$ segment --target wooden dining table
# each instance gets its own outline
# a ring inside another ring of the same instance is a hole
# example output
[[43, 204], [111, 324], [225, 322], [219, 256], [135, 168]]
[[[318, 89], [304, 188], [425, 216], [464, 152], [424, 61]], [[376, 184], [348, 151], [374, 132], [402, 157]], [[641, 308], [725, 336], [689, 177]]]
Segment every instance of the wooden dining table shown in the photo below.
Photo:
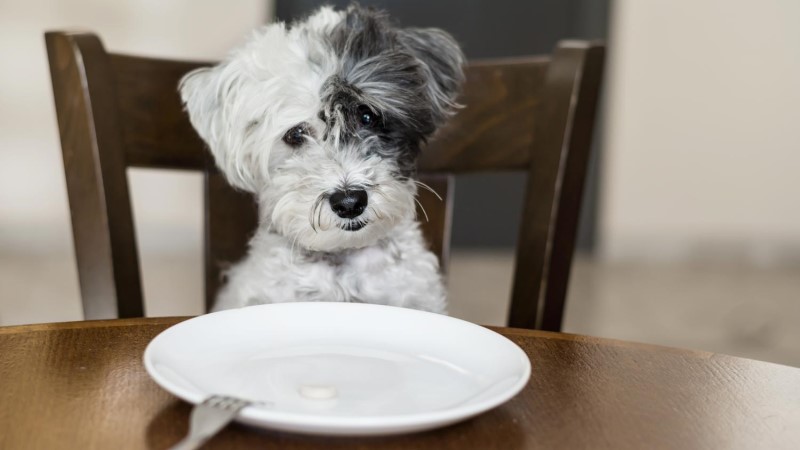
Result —
[[[404, 435], [376, 437], [326, 437], [297, 435], [233, 424], [207, 443], [205, 448], [235, 449], [246, 448], [315, 449], [319, 448], [376, 449], [654, 448], [685, 449], [800, 449], [800, 369], [701, 351], [684, 350], [569, 334], [506, 328], [492, 328], [518, 344], [530, 358], [533, 374], [524, 390], [507, 403], [470, 420], [436, 430]], [[0, 449], [167, 449], [186, 434], [191, 406], [158, 387], [146, 372], [141, 359], [146, 346], [158, 333], [187, 318], [146, 318], [0, 327]]]

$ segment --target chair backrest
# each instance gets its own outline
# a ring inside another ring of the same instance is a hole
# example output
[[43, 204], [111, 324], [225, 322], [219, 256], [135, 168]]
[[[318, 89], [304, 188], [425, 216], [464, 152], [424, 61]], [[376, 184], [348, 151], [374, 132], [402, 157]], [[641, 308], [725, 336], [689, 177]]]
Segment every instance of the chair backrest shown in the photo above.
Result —
[[[215, 168], [202, 140], [195, 134], [182, 107], [177, 90], [178, 80], [188, 71], [211, 63], [163, 60], [107, 53], [98, 37], [90, 33], [49, 32], [45, 34], [63, 154], [85, 318], [137, 317], [144, 314], [138, 255], [126, 174], [126, 167], [202, 170], [205, 180], [205, 262], [206, 306], [210, 306], [220, 283], [220, 270], [242, 257], [256, 225], [257, 209], [251, 195], [233, 190]], [[444, 201], [423, 189], [418, 198], [429, 220], [421, 222], [424, 235], [446, 268], [453, 195], [453, 174], [481, 171], [525, 171], [529, 175], [519, 240], [509, 321], [510, 326], [560, 330], [603, 63], [603, 45], [568, 40], [559, 44], [551, 56], [480, 62], [467, 66], [467, 80], [460, 102], [466, 105], [423, 151], [419, 166], [422, 180], [440, 194]]]

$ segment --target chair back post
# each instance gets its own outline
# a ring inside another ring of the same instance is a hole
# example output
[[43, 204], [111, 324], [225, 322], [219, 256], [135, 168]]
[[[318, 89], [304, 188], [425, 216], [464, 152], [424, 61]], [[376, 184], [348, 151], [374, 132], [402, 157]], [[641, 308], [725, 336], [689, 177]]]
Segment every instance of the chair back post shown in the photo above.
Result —
[[529, 168], [524, 209], [517, 250], [512, 299], [508, 324], [513, 327], [560, 331], [576, 236], [579, 215], [603, 64], [604, 48], [602, 44], [577, 41], [563, 41], [556, 48], [547, 70], [535, 121], [531, 163]]
[[113, 77], [109, 56], [97, 36], [87, 33], [48, 32], [45, 36], [62, 148], [84, 314], [86, 319], [102, 319], [120, 317], [139, 317], [144, 315], [138, 256], [119, 125]]
[[220, 288], [223, 284], [225, 272], [229, 267], [245, 256], [248, 250], [248, 243], [258, 227], [258, 210], [255, 198], [252, 194], [234, 189], [216, 167], [209, 151], [206, 153], [207, 166], [204, 172], [204, 226], [205, 310], [210, 311]]

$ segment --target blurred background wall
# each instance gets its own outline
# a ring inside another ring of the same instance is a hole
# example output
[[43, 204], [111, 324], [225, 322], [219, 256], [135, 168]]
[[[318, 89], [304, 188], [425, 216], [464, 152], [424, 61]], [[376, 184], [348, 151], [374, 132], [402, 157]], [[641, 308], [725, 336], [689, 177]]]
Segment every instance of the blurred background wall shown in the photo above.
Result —
[[618, 258], [726, 258], [765, 262], [800, 258], [800, 134], [800, 2], [789, 0], [757, 1], [740, 0], [652, 1], [617, 0], [612, 31], [613, 46], [607, 80], [607, 113], [601, 241], [607, 256]]
[[[62, 160], [43, 34], [45, 30], [81, 29], [97, 32], [108, 50], [135, 54], [190, 59], [220, 59], [252, 29], [268, 21], [273, 11], [271, 0], [240, 0], [233, 3], [214, 0], [173, 0], [166, 2], [147, 0], [2, 0], [0, 4], [0, 59], [3, 63], [0, 73], [0, 325], [58, 320], [80, 320], [81, 313]], [[134, 170], [129, 175], [143, 268], [145, 294], [149, 312], [156, 315], [201, 313], [200, 302], [175, 302], [175, 298], [199, 296], [202, 288], [201, 233], [202, 196], [200, 174]]]
[[[268, 20], [272, 8], [269, 0], [242, 0], [232, 9], [223, 2], [211, 0], [178, 0], [166, 2], [139, 0], [117, 0], [110, 2], [99, 0], [5, 0], [0, 3], [0, 57], [4, 62], [0, 77], [0, 231], [0, 248], [5, 250], [40, 251], [71, 248], [71, 236], [62, 161], [43, 35], [45, 30], [82, 29], [98, 32], [108, 49], [136, 54], [193, 59], [217, 59], [243, 38], [246, 32]], [[183, 207], [185, 203], [178, 201], [193, 186], [186, 180], [156, 177], [134, 173], [132, 183], [143, 198], [141, 220], [158, 226], [153, 232], [165, 229], [179, 239], [182, 233], [173, 230], [183, 229], [185, 224], [199, 216]], [[166, 239], [158, 245], [181, 244], [173, 239]]]
[[[597, 213], [589, 212], [599, 251], [577, 257], [568, 302], [565, 331], [724, 352], [800, 366], [800, 208], [795, 198], [800, 191], [800, 145], [796, 129], [800, 114], [800, 1], [699, 0], [679, 2], [620, 0], [611, 2], [541, 0], [526, 2], [472, 0], [468, 2], [382, 2], [402, 6], [394, 15], [404, 24], [449, 27], [465, 44], [465, 51], [473, 57], [547, 51], [560, 37], [608, 37], [609, 46], [602, 118], [598, 132], [601, 152], [595, 189]], [[278, 0], [200, 1], [0, 0], [0, 164], [0, 325], [82, 319], [64, 179], [43, 36], [45, 30], [77, 27], [97, 31], [111, 51], [195, 59], [218, 59], [251, 29], [279, 14], [291, 15], [315, 2]], [[201, 214], [200, 177], [192, 174], [134, 170], [129, 175], [142, 260], [147, 314], [152, 315], [198, 314], [202, 311]], [[458, 239], [449, 279], [454, 315], [489, 325], [504, 322], [513, 260], [507, 242], [473, 240], [466, 231]], [[516, 232], [513, 216], [498, 229], [481, 228], [463, 205], [460, 213], [474, 231], [514, 239]], [[481, 195], [460, 182], [456, 202], [467, 202]], [[512, 198], [517, 179], [500, 177], [493, 181]], [[500, 36], [494, 48], [474, 37], [486, 32]], [[506, 26], [504, 16], [519, 19]]]

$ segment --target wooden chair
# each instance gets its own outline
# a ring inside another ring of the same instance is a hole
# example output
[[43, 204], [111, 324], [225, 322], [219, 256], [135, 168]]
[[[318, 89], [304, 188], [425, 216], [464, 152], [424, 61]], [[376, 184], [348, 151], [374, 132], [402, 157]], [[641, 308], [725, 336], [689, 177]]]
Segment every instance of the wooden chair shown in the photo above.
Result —
[[[242, 257], [256, 223], [255, 203], [249, 195], [231, 190], [216, 169], [182, 109], [176, 87], [183, 73], [209, 63], [162, 60], [108, 53], [97, 36], [90, 33], [47, 32], [46, 40], [63, 153], [84, 314], [87, 319], [144, 316], [138, 255], [126, 171], [130, 167], [201, 170], [205, 177], [205, 262], [206, 306], [210, 305], [219, 286], [220, 268]], [[603, 63], [603, 45], [569, 40], [559, 44], [551, 56], [478, 62], [467, 67], [467, 80], [461, 102], [467, 106], [427, 146], [419, 163], [422, 179], [442, 195], [444, 203], [422, 190], [419, 198], [430, 219], [422, 226], [431, 246], [446, 268], [453, 189], [452, 175], [480, 171], [526, 171], [529, 176], [518, 245], [509, 326], [560, 330]]]

